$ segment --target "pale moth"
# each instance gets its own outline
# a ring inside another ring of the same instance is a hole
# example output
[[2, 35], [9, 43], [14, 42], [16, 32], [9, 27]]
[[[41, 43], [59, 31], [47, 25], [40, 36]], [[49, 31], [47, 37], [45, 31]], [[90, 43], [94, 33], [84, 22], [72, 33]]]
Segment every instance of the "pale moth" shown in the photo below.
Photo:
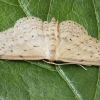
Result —
[[2, 32], [0, 32], [0, 59], [15, 60], [37, 60], [46, 59], [50, 61], [59, 61], [66, 62], [74, 64], [85, 65], [95, 65], [99, 66], [100, 64], [100, 42], [97, 40], [88, 35], [87, 31], [80, 25], [75, 22], [71, 21], [64, 21], [60, 23], [53, 18], [52, 18], [51, 22], [44, 21], [44, 23], [41, 19], [34, 17], [26, 17], [20, 19], [15, 23], [14, 27]]

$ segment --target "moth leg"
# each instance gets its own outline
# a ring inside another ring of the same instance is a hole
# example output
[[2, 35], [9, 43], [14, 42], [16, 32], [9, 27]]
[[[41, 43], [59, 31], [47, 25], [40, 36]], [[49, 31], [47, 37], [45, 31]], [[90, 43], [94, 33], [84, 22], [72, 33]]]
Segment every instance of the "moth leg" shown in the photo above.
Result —
[[83, 65], [77, 64], [85, 70], [87, 70]]
[[[45, 62], [49, 64], [58, 65], [63, 65], [74, 64], [72, 63], [67, 63], [57, 64], [51, 61], [42, 60]], [[87, 70], [83, 65], [77, 64], [78, 65], [84, 69], [85, 70]]]
[[44, 62], [55, 65], [63, 65], [72, 64], [74, 63], [66, 63], [58, 64], [51, 61], [43, 60]]
[[57, 65], [57, 64], [51, 61], [42, 60], [45, 62], [49, 64]]

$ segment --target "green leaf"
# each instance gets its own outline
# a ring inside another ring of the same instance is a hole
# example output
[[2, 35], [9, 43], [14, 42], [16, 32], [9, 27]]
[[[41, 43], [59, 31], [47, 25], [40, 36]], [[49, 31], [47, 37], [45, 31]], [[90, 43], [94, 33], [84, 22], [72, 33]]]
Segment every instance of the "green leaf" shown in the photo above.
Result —
[[[56, 66], [48, 64], [42, 61], [12, 61], [0, 60], [0, 100], [100, 100], [100, 68], [95, 66], [83, 66], [88, 70], [86, 71], [79, 66], [77, 65], [70, 65]], [[90, 35], [93, 37], [100, 39], [100, 4], [99, 0], [0, 0], [0, 31], [2, 31], [14, 26], [15, 22], [20, 18], [27, 16], [35, 16], [41, 18], [43, 21], [46, 20], [50, 21], [52, 17], [56, 18], [59, 22], [61, 22], [65, 20], [72, 20], [84, 26]]]

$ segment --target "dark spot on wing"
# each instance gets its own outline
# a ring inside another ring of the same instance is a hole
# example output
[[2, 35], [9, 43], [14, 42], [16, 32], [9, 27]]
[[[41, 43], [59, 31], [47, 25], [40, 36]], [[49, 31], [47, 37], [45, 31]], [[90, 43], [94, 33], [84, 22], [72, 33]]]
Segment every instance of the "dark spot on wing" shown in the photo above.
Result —
[[75, 36], [78, 37], [80, 36]]
[[13, 52], [13, 50], [10, 51]]
[[92, 56], [93, 55], [89, 56], [92, 57]]
[[86, 34], [86, 32], [83, 33]]
[[70, 50], [69, 48], [68, 50]]
[[32, 46], [34, 47], [38, 47], [40, 46], [34, 45]]
[[41, 21], [40, 18], [39, 21]]
[[72, 41], [72, 39], [69, 40]]
[[79, 42], [82, 43], [83, 45], [83, 42]]
[[82, 27], [81, 29], [83, 29]]
[[79, 46], [78, 44], [77, 46]]
[[80, 62], [83, 62], [85, 60], [80, 60]]
[[24, 56], [20, 55], [21, 58]]
[[55, 36], [53, 33], [52, 36]]
[[21, 35], [20, 38], [23, 38]]
[[97, 41], [96, 39], [96, 43], [100, 43]]
[[49, 37], [49, 35], [45, 35], [48, 37]]

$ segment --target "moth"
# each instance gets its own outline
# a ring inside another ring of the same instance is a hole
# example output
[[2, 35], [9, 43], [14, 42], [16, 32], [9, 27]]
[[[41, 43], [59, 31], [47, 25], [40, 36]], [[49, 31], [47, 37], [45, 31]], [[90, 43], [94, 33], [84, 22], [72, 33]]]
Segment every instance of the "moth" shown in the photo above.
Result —
[[53, 18], [52, 18], [51, 22], [44, 21], [44, 23], [41, 19], [34, 17], [25, 17], [20, 19], [15, 23], [14, 27], [11, 28], [2, 32], [0, 32], [0, 59], [15, 60], [39, 60], [46, 59], [50, 61], [59, 61], [66, 62], [74, 64], [89, 65], [95, 65], [99, 66], [100, 64], [100, 42], [96, 39], [95, 39], [88, 35], [88, 34], [84, 27], [80, 25], [73, 21], [67, 20], [69, 21], [64, 21], [60, 23]]

